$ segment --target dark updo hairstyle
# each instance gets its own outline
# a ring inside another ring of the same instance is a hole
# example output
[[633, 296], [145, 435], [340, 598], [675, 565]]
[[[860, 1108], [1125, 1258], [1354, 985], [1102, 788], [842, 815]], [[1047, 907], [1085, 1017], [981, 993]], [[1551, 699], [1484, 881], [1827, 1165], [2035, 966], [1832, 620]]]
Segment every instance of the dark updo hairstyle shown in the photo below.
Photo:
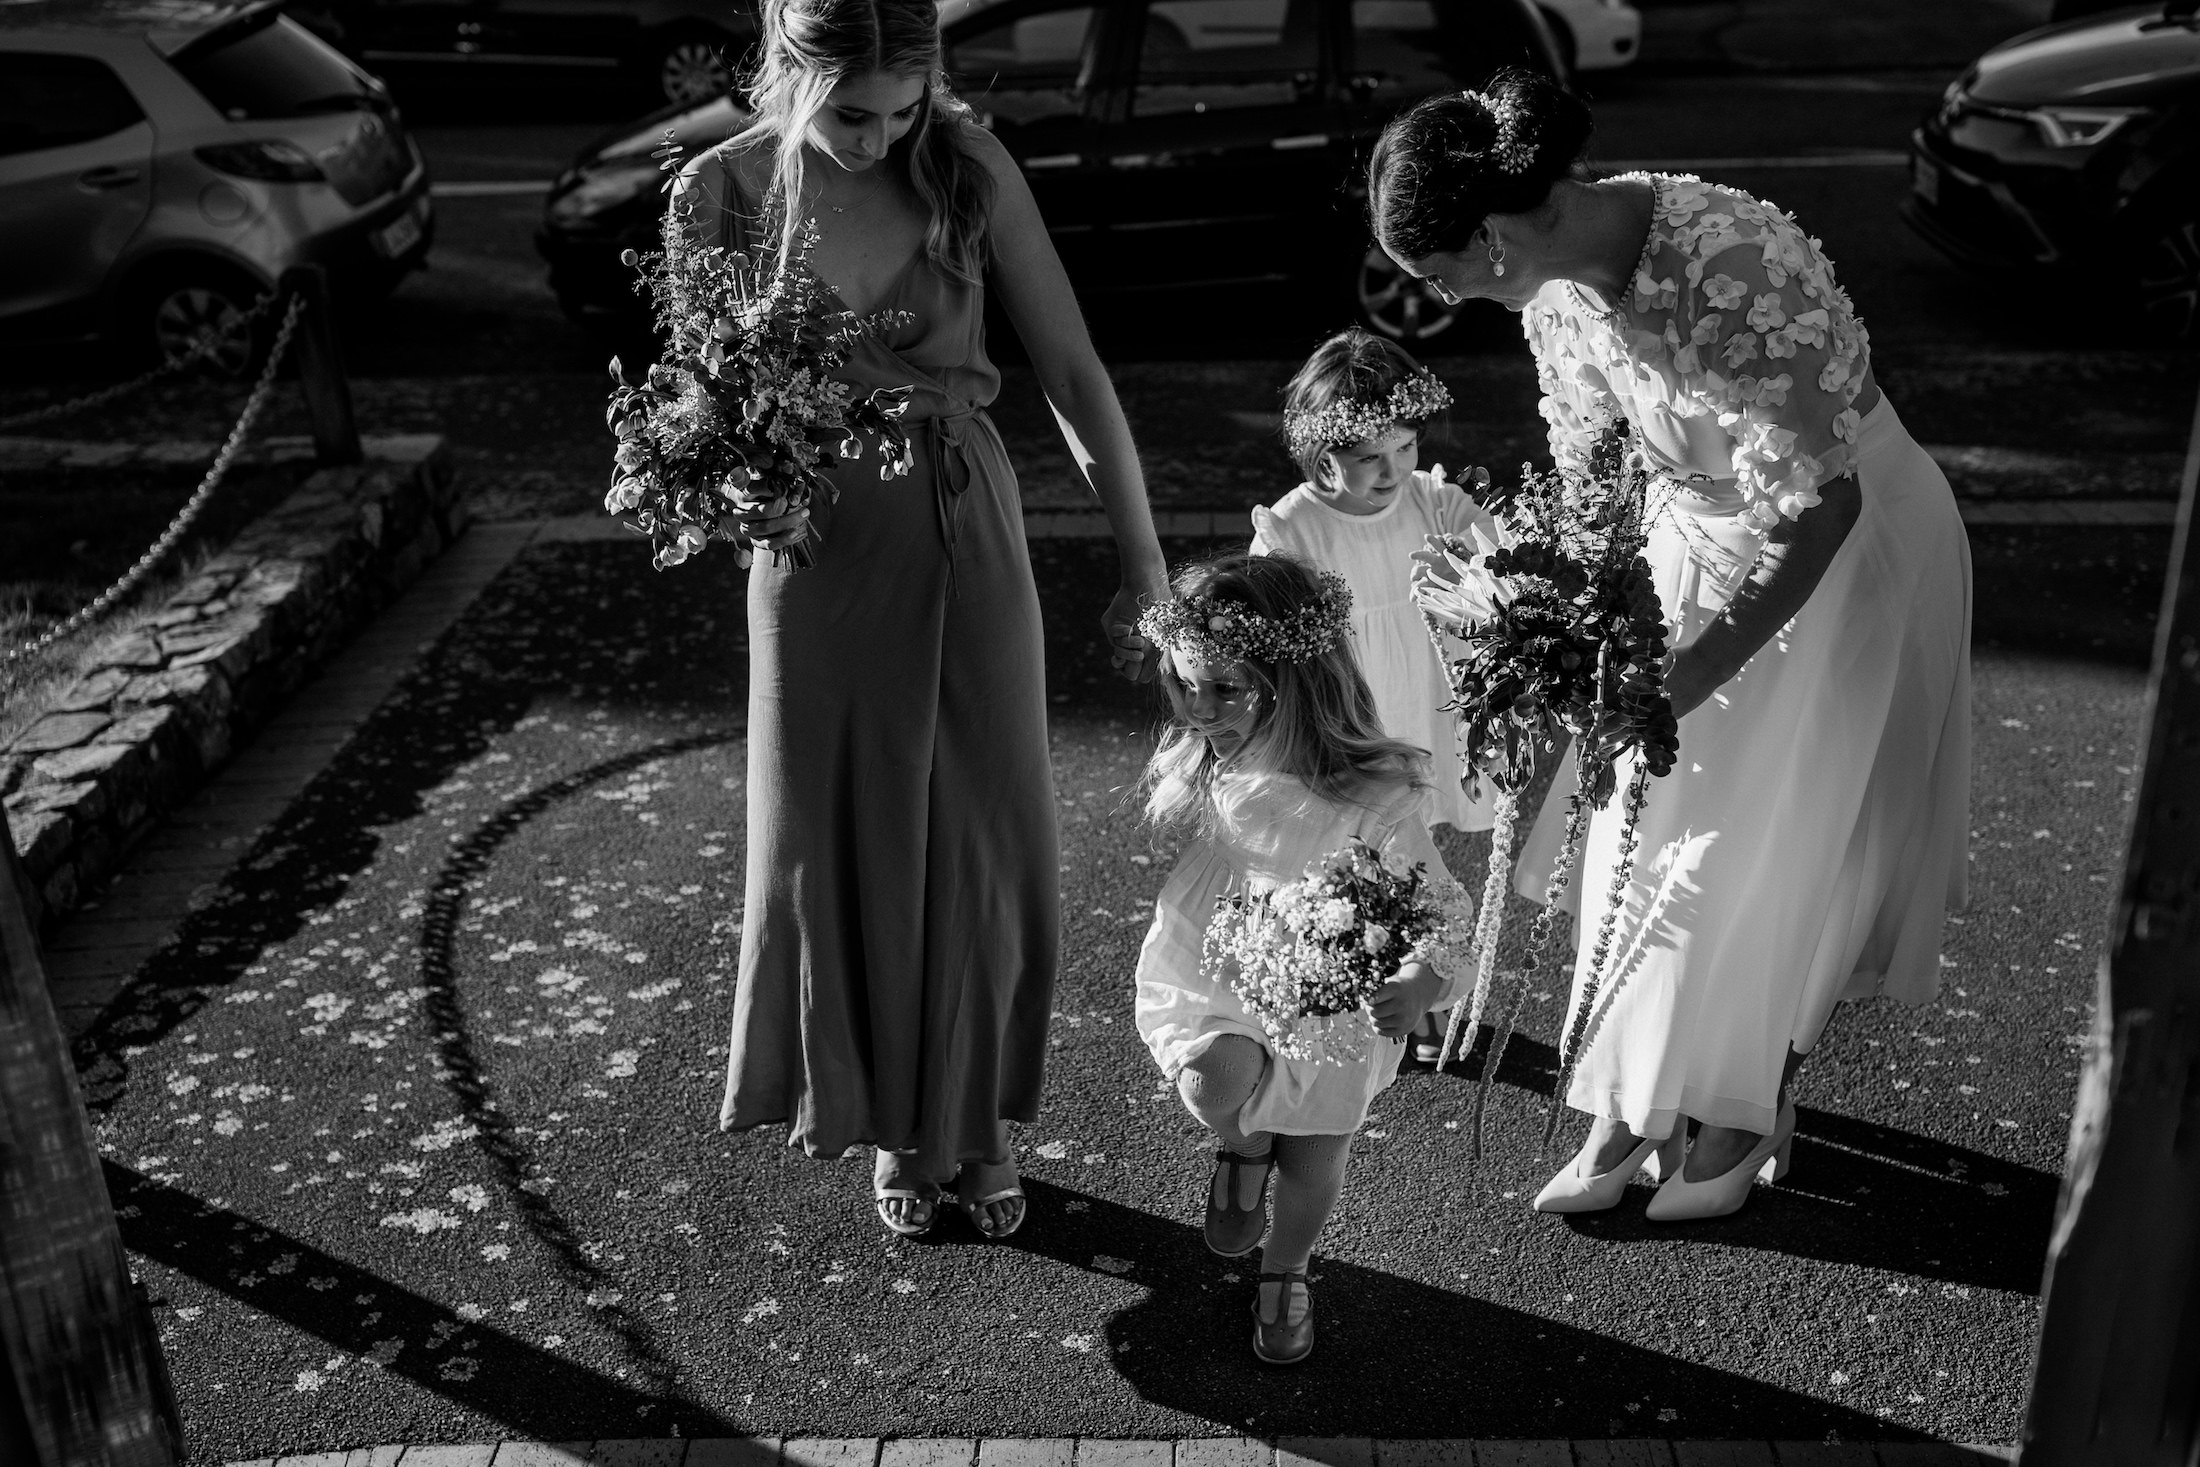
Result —
[[[1321, 343], [1287, 385], [1284, 397], [1284, 415], [1318, 412], [1340, 401], [1378, 407], [1386, 403], [1395, 388], [1421, 372], [1421, 365], [1400, 345], [1356, 326], [1349, 327]], [[1309, 443], [1293, 450], [1287, 433], [1285, 445], [1308, 483], [1319, 483], [1318, 469], [1331, 444]], [[1399, 424], [1423, 431], [1427, 424], [1417, 421]]]
[[1444, 93], [1424, 100], [1390, 122], [1378, 140], [1369, 163], [1369, 207], [1375, 239], [1396, 258], [1410, 262], [1438, 252], [1457, 253], [1490, 214], [1526, 214], [1544, 205], [1556, 183], [1576, 175], [1594, 125], [1589, 107], [1546, 76], [1511, 66], [1495, 73], [1477, 91]]

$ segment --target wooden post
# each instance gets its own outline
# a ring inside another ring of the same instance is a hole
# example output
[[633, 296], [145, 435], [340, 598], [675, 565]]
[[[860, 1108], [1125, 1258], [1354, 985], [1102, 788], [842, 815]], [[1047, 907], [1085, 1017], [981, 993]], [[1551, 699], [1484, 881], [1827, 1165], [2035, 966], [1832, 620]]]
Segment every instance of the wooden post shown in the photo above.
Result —
[[2200, 1453], [2200, 538], [2195, 535], [2196, 487], [2200, 487], [2200, 411], [2195, 414], [2153, 663], [2150, 716], [2111, 954], [2100, 968], [2092, 1041], [2078, 1095], [2063, 1188], [2048, 1258], [2042, 1330], [2019, 1467], [2189, 1467]]
[[0, 823], [0, 1162], [0, 1368], [9, 1376], [0, 1406], [0, 1444], [11, 1467], [173, 1467], [182, 1457], [180, 1416], [143, 1292], [132, 1279], [66, 1044], [50, 996], [22, 896], [26, 880], [4, 823]]
[[293, 339], [296, 367], [311, 421], [317, 460], [322, 466], [360, 463], [363, 454], [348, 386], [339, 354], [325, 271], [318, 265], [299, 265], [283, 272], [278, 288], [302, 296], [305, 303]]

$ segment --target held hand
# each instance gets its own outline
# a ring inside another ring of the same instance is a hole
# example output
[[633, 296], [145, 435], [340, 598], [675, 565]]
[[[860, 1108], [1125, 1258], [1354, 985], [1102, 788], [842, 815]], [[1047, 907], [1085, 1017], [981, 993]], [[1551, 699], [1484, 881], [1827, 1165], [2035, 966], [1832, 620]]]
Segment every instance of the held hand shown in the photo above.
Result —
[[800, 543], [809, 536], [810, 530], [807, 510], [798, 510], [790, 513], [745, 513], [739, 516], [740, 532], [753, 547], [772, 550], [783, 550]]
[[1395, 976], [1379, 988], [1369, 1005], [1379, 1031], [1385, 1038], [1400, 1039], [1412, 1031], [1434, 1004], [1442, 986], [1440, 975], [1425, 962], [1412, 961], [1403, 965]]
[[1109, 645], [1111, 666], [1119, 677], [1134, 683], [1148, 682], [1154, 676], [1157, 664], [1152, 645], [1137, 633], [1136, 627], [1141, 608], [1139, 591], [1127, 584], [1118, 590], [1103, 616], [1103, 632]]

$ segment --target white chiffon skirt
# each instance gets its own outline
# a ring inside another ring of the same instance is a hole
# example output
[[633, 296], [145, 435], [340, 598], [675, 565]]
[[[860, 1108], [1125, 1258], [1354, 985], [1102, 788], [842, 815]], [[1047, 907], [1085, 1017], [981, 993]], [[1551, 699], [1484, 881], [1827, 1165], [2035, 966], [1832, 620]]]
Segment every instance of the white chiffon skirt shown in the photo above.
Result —
[[[1937, 994], [1944, 914], [1967, 900], [1971, 572], [1966, 536], [1948, 482], [1884, 399], [1861, 423], [1858, 463], [1863, 513], [1802, 611], [1702, 706], [1681, 720], [1675, 769], [1650, 783], [1624, 904], [1567, 1103], [1594, 1116], [1619, 1118], [1643, 1138], [1665, 1138], [1681, 1116], [1762, 1134], [1771, 1132], [1786, 1052], [1811, 1050], [1838, 999], [1886, 994], [1917, 1003]], [[1739, 588], [1760, 544], [1716, 501], [1686, 500], [1654, 527], [1647, 550], [1676, 646], [1691, 640]], [[1568, 1020], [1583, 996], [1587, 967], [1615, 871], [1628, 766], [1620, 768], [1618, 795], [1592, 818], [1566, 906], [1578, 906], [1578, 948]], [[1569, 757], [1522, 852], [1516, 886], [1542, 900], [1575, 781]]]

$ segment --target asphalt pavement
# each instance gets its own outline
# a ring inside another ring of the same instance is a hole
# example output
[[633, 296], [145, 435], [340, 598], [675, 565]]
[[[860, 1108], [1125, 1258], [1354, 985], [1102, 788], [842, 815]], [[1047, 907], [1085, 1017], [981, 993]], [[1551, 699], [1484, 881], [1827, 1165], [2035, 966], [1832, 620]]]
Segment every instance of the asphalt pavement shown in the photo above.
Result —
[[[2145, 614], [2101, 621], [2082, 660], [2054, 634], [1987, 617], [1978, 664], [1974, 903], [1949, 929], [1947, 988], [1934, 1006], [1863, 1003], [1846, 1012], [1805, 1071], [1794, 1173], [1731, 1220], [1666, 1229], [1645, 1222], [1640, 1187], [1612, 1214], [1569, 1220], [1532, 1215], [1524, 1201], [1563, 1157], [1537, 1157], [1558, 995], [1541, 991], [1497, 1081], [1485, 1163], [1468, 1167], [1466, 1074], [1407, 1074], [1375, 1107], [1314, 1274], [1324, 1342], [1305, 1370], [1266, 1371], [1247, 1352], [1248, 1269], [1206, 1256], [1196, 1231], [1207, 1141], [1160, 1083], [1130, 1024], [1132, 956], [1170, 861], [1124, 802], [1156, 721], [1151, 694], [1107, 681], [1090, 625], [1110, 580], [1106, 551], [1086, 541], [1038, 544], [1063, 845], [1064, 953], [1043, 1115], [1018, 1135], [1034, 1218], [1004, 1245], [951, 1218], [921, 1243], [889, 1238], [869, 1210], [865, 1159], [806, 1160], [775, 1129], [723, 1136], [715, 1125], [741, 919], [743, 631], [738, 580], [722, 555], [657, 575], [630, 543], [538, 546], [513, 564], [113, 1006], [79, 1053], [129, 1245], [152, 1290], [200, 1462], [391, 1442], [693, 1434], [1649, 1436], [2011, 1441], [2016, 1433], [2078, 1049], [2131, 787]], [[2113, 554], [2140, 590], [2160, 533], [2099, 531], [2090, 569], [2028, 530], [1981, 560], [1981, 598], [2095, 583]], [[1453, 842], [1465, 870], [1482, 841]]]

